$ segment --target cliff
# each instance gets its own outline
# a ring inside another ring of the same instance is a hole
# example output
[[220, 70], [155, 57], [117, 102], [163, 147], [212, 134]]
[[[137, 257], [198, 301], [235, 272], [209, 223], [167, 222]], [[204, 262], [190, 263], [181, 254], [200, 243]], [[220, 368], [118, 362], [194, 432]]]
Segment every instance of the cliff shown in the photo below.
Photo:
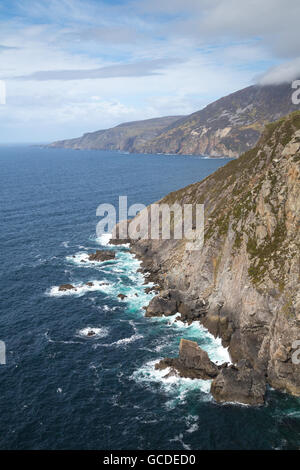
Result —
[[[228, 380], [241, 384], [246, 376], [252, 386], [255, 377], [260, 391], [262, 380], [277, 389], [300, 396], [300, 365], [295, 364], [292, 359], [294, 341], [300, 340], [300, 296], [299, 291], [300, 269], [300, 238], [299, 233], [300, 211], [300, 111], [267, 125], [256, 147], [226, 165], [202, 181], [170, 194], [158, 202], [170, 204], [205, 204], [205, 241], [202, 250], [192, 251], [187, 250], [187, 240], [131, 240], [131, 248], [143, 261], [144, 269], [151, 272], [150, 278], [160, 285], [161, 291], [150, 303], [146, 311], [146, 316], [169, 314], [179, 311], [184, 321], [200, 320], [214, 335], [222, 337], [223, 346], [228, 346], [233, 362], [238, 363], [242, 361], [241, 370], [225, 369], [213, 383], [214, 396], [221, 401], [228, 398]], [[255, 403], [255, 398], [249, 397], [248, 403]]]
[[263, 130], [266, 123], [274, 121], [300, 108], [292, 103], [292, 89], [290, 83], [281, 85], [263, 86], [254, 85], [233, 93], [210, 104], [205, 108], [176, 122], [158, 136], [145, 144], [142, 151], [151, 153], [205, 154], [213, 157], [220, 156], [237, 157], [254, 146], [257, 142]]
[[237, 157], [254, 146], [260, 137], [266, 123], [274, 121], [300, 108], [300, 105], [292, 105], [292, 89], [290, 84], [268, 86], [251, 86], [224, 97], [210, 104], [202, 110], [185, 117], [177, 116], [153, 119], [122, 124], [113, 128], [85, 134], [80, 138], [55, 142], [49, 147], [60, 147], [78, 149], [90, 149], [117, 150], [140, 153], [205, 154], [214, 157], [220, 156]]
[[115, 150], [139, 153], [149, 139], [150, 141], [157, 136], [166, 128], [182, 117], [180, 116], [171, 116], [169, 117], [165, 117], [125, 123], [119, 125], [113, 128], [84, 134], [83, 137], [59, 141], [49, 144], [49, 147], [68, 148], [79, 150], [85, 149], [94, 150]]

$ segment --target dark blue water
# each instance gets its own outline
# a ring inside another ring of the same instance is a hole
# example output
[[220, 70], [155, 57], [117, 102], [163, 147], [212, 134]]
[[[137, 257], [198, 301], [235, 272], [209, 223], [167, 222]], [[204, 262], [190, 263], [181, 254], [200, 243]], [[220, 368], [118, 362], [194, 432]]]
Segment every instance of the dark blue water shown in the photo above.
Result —
[[[7, 345], [7, 365], [0, 365], [0, 449], [177, 449], [298, 448], [300, 443], [300, 409], [298, 400], [269, 390], [266, 407], [256, 408], [215, 404], [209, 394], [209, 382], [178, 379], [162, 380], [161, 374], [154, 370], [154, 362], [167, 355], [176, 355], [181, 337], [197, 340], [215, 360], [223, 360], [227, 353], [199, 324], [188, 327], [172, 320], [144, 319], [142, 306], [152, 298], [144, 292], [144, 279], [137, 271], [139, 264], [125, 247], [116, 248], [116, 260], [102, 264], [83, 263], [89, 253], [105, 244], [105, 239], [96, 239], [96, 207], [103, 202], [116, 204], [119, 195], [128, 195], [130, 203], [149, 203], [157, 200], [167, 193], [204, 177], [227, 162], [223, 160], [209, 160], [196, 157], [123, 155], [103, 152], [82, 152], [21, 147], [0, 147], [1, 230], [0, 337]], [[76, 284], [76, 293], [61, 295], [57, 288], [61, 283]], [[93, 327], [98, 334], [94, 337], [86, 337], [87, 329]], [[123, 303], [117, 296], [121, 291], [128, 296]], [[87, 281], [93, 282], [93, 287], [84, 286]]]

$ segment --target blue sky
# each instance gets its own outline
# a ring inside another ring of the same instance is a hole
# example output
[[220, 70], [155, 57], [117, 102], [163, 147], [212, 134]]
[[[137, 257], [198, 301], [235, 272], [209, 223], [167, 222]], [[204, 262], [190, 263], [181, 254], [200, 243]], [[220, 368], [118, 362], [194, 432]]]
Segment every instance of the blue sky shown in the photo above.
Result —
[[217, 98], [259, 81], [266, 84], [290, 80], [300, 75], [299, 34], [300, 1], [266, 0], [262, 1], [254, 0], [183, 0], [2, 0], [0, 4], [0, 80], [5, 80], [7, 94], [6, 105], [0, 105], [0, 142], [41, 142], [78, 136], [85, 132], [113, 126], [121, 122], [167, 115], [188, 114], [201, 108]]

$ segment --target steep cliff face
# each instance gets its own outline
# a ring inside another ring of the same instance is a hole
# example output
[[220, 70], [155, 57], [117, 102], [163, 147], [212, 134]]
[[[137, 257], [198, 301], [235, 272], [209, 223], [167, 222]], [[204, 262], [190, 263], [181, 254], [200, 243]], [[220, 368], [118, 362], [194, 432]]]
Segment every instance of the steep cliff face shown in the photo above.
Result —
[[251, 86], [229, 95], [214, 102], [203, 109], [186, 117], [175, 123], [154, 139], [147, 142], [143, 148], [143, 152], [156, 153], [205, 154], [212, 156], [222, 156], [237, 157], [254, 146], [257, 142], [266, 123], [273, 121], [300, 108], [292, 104], [292, 89], [289, 83], [276, 86]]
[[160, 285], [163, 292], [151, 302], [148, 308], [148, 315], [164, 314], [164, 307], [160, 300], [175, 303], [171, 311], [180, 311], [183, 319], [191, 321], [198, 319], [214, 334], [222, 337], [224, 345], [229, 347], [233, 361], [247, 360], [254, 369], [262, 372], [271, 386], [300, 396], [300, 366], [292, 361], [292, 355], [295, 350], [294, 341], [300, 340], [300, 296], [299, 292], [300, 270], [300, 236], [299, 232], [300, 214], [300, 112], [296, 112], [274, 123], [267, 125], [257, 146], [237, 159], [232, 161], [199, 183], [194, 184], [166, 196], [160, 203], [205, 204], [205, 244], [199, 252], [186, 250], [188, 240], [144, 240], [132, 241], [132, 250], [143, 259], [145, 268]]
[[96, 150], [116, 150], [132, 152], [140, 152], [148, 140], [152, 140], [154, 138], [166, 128], [182, 117], [180, 116], [168, 116], [170, 117], [165, 117], [125, 123], [119, 125], [113, 128], [84, 134], [83, 137], [55, 142], [49, 145], [49, 147], [56, 147], [69, 148], [79, 150], [83, 149]]

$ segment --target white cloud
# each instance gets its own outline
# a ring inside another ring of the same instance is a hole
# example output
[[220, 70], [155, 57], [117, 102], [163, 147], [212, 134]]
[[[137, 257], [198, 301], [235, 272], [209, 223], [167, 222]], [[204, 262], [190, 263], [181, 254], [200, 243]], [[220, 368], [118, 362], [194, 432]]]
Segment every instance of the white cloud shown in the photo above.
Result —
[[258, 77], [258, 83], [262, 85], [276, 85], [284, 83], [290, 83], [295, 80], [300, 78], [300, 58], [279, 65], [271, 68], [265, 73]]
[[[271, 83], [289, 79], [297, 73], [299, 34], [298, 21], [300, 10], [300, 1], [266, 0], [245, 0], [242, 4], [237, 0], [130, 0], [116, 4], [93, 0], [22, 0], [11, 0], [17, 12], [13, 19], [0, 20], [0, 52], [2, 69], [0, 78], [22, 76], [22, 80], [7, 80], [7, 105], [0, 108], [1, 140], [49, 140], [79, 135], [84, 132], [112, 126], [124, 121], [174, 114], [190, 113], [220, 97], [252, 83], [252, 78], [260, 73], [260, 80]], [[290, 64], [275, 67], [262, 77], [261, 73], [268, 67], [292, 57]]]

